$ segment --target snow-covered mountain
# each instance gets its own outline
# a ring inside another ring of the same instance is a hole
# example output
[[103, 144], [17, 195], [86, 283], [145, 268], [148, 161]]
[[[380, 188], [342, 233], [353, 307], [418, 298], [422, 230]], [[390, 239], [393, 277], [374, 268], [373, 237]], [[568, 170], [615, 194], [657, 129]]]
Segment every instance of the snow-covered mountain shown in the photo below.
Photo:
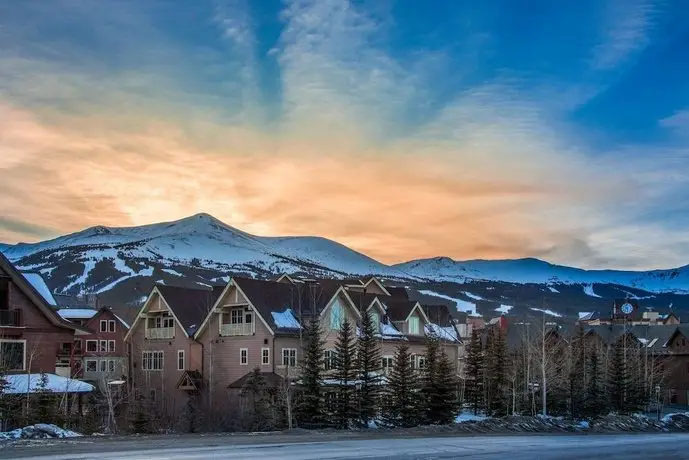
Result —
[[296, 272], [328, 277], [375, 274], [410, 287], [415, 295], [428, 302], [453, 302], [459, 310], [475, 312], [507, 312], [511, 315], [543, 308], [545, 303], [550, 310], [577, 314], [576, 310], [606, 309], [611, 298], [632, 297], [659, 308], [689, 308], [689, 268], [640, 272], [602, 270], [590, 271], [555, 265], [536, 259], [455, 261], [448, 258], [425, 259], [389, 266], [328, 239], [316, 237], [259, 237], [240, 231], [206, 214], [198, 214], [178, 221], [126, 228], [94, 227], [75, 233], [35, 244], [0, 245], [0, 250], [21, 269], [40, 272], [53, 292], [72, 294], [98, 293], [108, 302], [127, 302], [139, 300], [149, 292], [154, 283], [199, 286], [225, 283], [232, 275], [261, 277]]
[[522, 284], [530, 283], [550, 285], [555, 284], [582, 284], [591, 296], [592, 284], [610, 284], [633, 287], [651, 292], [668, 292], [689, 293], [689, 266], [672, 269], [647, 271], [587, 270], [553, 264], [534, 258], [528, 258], [512, 260], [482, 260], [456, 261], [446, 257], [417, 260], [396, 265], [395, 268], [412, 276], [430, 280], [460, 282], [468, 280], [476, 280], [499, 281]]

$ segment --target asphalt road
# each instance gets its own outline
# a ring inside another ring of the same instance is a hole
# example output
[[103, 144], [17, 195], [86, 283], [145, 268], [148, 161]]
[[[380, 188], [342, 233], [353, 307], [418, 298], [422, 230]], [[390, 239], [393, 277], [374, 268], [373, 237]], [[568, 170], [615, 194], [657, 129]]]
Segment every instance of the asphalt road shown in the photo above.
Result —
[[270, 459], [293, 460], [326, 459], [399, 459], [403, 460], [468, 459], [532, 460], [537, 459], [580, 460], [598, 459], [653, 460], [689, 459], [689, 434], [639, 434], [641, 435], [525, 436], [435, 437], [428, 438], [396, 439], [336, 440], [313, 442], [263, 442], [244, 443], [232, 438], [207, 439], [208, 443], [199, 442], [199, 438], [184, 438], [162, 444], [153, 438], [113, 442], [91, 440], [39, 443], [32, 446], [10, 447], [0, 450], [0, 458], [56, 460], [110, 459], [155, 460], [161, 459], [182, 460], [209, 459]]

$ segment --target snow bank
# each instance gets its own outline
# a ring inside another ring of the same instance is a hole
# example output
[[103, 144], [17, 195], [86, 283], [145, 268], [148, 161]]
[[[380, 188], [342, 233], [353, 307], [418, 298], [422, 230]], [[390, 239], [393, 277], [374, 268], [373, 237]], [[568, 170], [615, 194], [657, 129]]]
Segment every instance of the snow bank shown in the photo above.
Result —
[[82, 434], [69, 430], [64, 429], [52, 424], [38, 423], [40, 424], [31, 425], [23, 428], [19, 428], [8, 432], [0, 432], [0, 440], [36, 439], [57, 438], [66, 438], [81, 437]]
[[489, 418], [484, 415], [474, 415], [470, 413], [462, 413], [456, 417], [455, 422], [456, 423], [470, 422], [481, 421], [488, 419]]
[[[3, 377], [7, 382], [7, 386], [4, 390], [4, 394], [26, 394], [28, 392], [33, 393], [42, 390], [41, 384], [42, 374], [10, 374]], [[47, 378], [47, 384], [45, 388], [48, 391], [60, 393], [81, 393], [92, 392], [95, 388], [94, 386], [85, 382], [60, 376], [53, 374], [44, 374]]]
[[24, 277], [44, 299], [47, 303], [51, 305], [56, 306], [57, 304], [50, 290], [41, 275], [37, 273], [29, 272], [21, 273]]
[[294, 315], [291, 309], [288, 309], [283, 312], [271, 312], [272, 316], [277, 328], [297, 329], [301, 329], [301, 326]]

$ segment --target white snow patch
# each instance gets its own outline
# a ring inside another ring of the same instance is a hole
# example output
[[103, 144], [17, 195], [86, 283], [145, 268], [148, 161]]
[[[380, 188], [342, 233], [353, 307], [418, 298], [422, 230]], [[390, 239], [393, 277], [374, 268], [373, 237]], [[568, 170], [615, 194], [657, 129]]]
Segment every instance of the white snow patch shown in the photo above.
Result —
[[484, 415], [478, 414], [479, 415], [474, 415], [470, 413], [462, 413], [455, 418], [455, 423], [474, 422], [478, 421], [482, 421], [487, 419], [489, 418]]
[[536, 311], [538, 311], [554, 317], [562, 317], [562, 315], [558, 313], [548, 309], [531, 308], [531, 310]]
[[96, 315], [97, 310], [89, 309], [72, 309], [66, 308], [68, 309], [61, 309], [56, 312], [64, 319], [69, 319], [67, 320], [76, 319], [89, 319]]
[[551, 286], [547, 286], [547, 287], [551, 292], [556, 293], [560, 293], [560, 291], [555, 288]]
[[48, 304], [56, 306], [57, 304], [50, 290], [41, 275], [37, 273], [22, 273], [23, 276], [45, 300]]
[[587, 285], [584, 285], [583, 288], [585, 294], [590, 296], [593, 297], [602, 298], [594, 292], [592, 283]]
[[85, 284], [91, 271], [93, 270], [97, 262], [93, 260], [85, 260], [82, 262], [84, 265], [84, 270], [81, 276], [79, 276], [62, 289], [62, 292], [65, 293], [69, 291], [73, 287], [81, 284]]
[[34, 393], [43, 389], [41, 386], [42, 375], [46, 376], [47, 380], [45, 390], [60, 393], [77, 393], [92, 392], [95, 388], [94, 386], [85, 382], [60, 376], [53, 374], [44, 374], [36, 373], [34, 374], [9, 374], [4, 377], [7, 382], [7, 387], [2, 391], [6, 394], [19, 394]]
[[466, 291], [464, 291], [464, 294], [468, 297], [475, 300], [486, 300], [480, 296], [474, 294]]
[[293, 313], [291, 309], [288, 309], [283, 312], [270, 312], [276, 325], [279, 328], [300, 329], [301, 327], [299, 323]]
[[83, 436], [82, 434], [69, 430], [64, 429], [52, 424], [38, 423], [40, 424], [31, 425], [23, 428], [19, 428], [8, 432], [0, 432], [0, 440], [21, 439], [61, 438], [70, 438]]
[[430, 323], [425, 326], [425, 331], [428, 336], [432, 334], [438, 337], [438, 338], [450, 341], [458, 341], [457, 334], [453, 327], [442, 327], [434, 323]]
[[426, 295], [433, 296], [441, 298], [455, 302], [457, 310], [463, 312], [470, 314], [472, 316], [482, 316], [477, 313], [476, 306], [474, 303], [468, 302], [466, 301], [429, 290], [420, 290], [419, 293]]
[[501, 304], [501, 306], [497, 308], [495, 308], [495, 311], [505, 314], [509, 313], [509, 311], [514, 307], [510, 305]]
[[404, 334], [398, 330], [395, 326], [389, 323], [387, 323], [381, 322], [380, 327], [381, 335], [384, 337], [396, 337], [403, 336]]
[[578, 312], [578, 318], [581, 322], [582, 321], [590, 320], [594, 314], [594, 312]]
[[160, 270], [162, 271], [169, 274], [181, 277], [185, 276], [183, 274], [172, 269], [165, 268]]

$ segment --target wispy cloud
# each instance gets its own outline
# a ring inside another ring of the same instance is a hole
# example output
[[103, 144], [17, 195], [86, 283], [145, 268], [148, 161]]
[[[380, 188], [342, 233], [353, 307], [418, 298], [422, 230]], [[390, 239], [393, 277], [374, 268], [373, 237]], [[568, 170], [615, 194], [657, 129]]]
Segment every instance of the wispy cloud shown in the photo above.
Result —
[[601, 28], [604, 39], [595, 49], [593, 60], [593, 66], [595, 70], [610, 70], [623, 63], [635, 53], [641, 51], [649, 44], [650, 34], [654, 27], [654, 20], [660, 8], [658, 0], [608, 0], [607, 6]]
[[[246, 1], [214, 2], [205, 32], [222, 37], [221, 51], [174, 41], [131, 2], [116, 2], [119, 25], [128, 25], [126, 37], [116, 37], [122, 30], [94, 27], [92, 32], [114, 50], [120, 62], [108, 62], [96, 55], [78, 53], [85, 44], [57, 43], [50, 50], [53, 56], [74, 55], [76, 60], [48, 59], [33, 46], [45, 42], [32, 35], [42, 24], [21, 32], [21, 40], [0, 33], [0, 192], [4, 219], [21, 225], [0, 225], [0, 242], [42, 238], [47, 228], [60, 234], [92, 225], [135, 225], [178, 218], [203, 210], [247, 231], [270, 235], [318, 235], [332, 238], [388, 262], [441, 255], [460, 258], [542, 256], [554, 261], [589, 266], [646, 267], [650, 265], [676, 265], [689, 251], [685, 236], [672, 228], [639, 218], [689, 186], [680, 162], [686, 160], [685, 150], [657, 150], [658, 156], [639, 155], [636, 146], [595, 153], [550, 100], [501, 78], [480, 81], [445, 99], [412, 128], [399, 121], [433, 95], [437, 69], [446, 57], [436, 50], [418, 51], [413, 61], [400, 59], [388, 49], [385, 32], [391, 18], [374, 16], [360, 3], [332, 0], [286, 2], [281, 17], [283, 29], [270, 58], [277, 59], [283, 111], [274, 130], [261, 122], [262, 114], [257, 26]], [[614, 48], [633, 52], [620, 31]], [[89, 20], [98, 25], [102, 10], [94, 10]], [[622, 52], [615, 58], [605, 57], [601, 62], [621, 62]]]

